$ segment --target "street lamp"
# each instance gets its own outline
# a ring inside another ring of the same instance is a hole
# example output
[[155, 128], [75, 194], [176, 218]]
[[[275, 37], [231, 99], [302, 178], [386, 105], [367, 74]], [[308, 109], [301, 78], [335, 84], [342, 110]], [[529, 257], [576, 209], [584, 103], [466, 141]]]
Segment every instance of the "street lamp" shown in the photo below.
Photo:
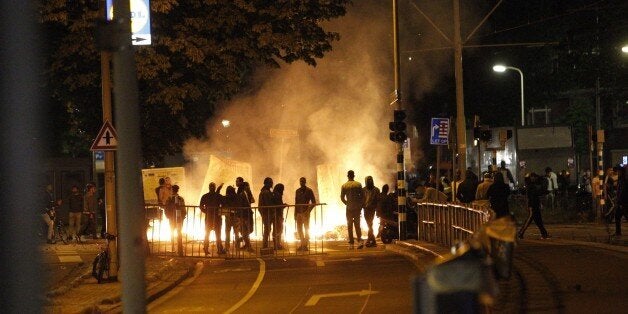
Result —
[[624, 54], [628, 54], [628, 45], [624, 45], [621, 49], [621, 50]]
[[521, 125], [523, 126], [525, 125], [524, 104], [524, 77], [522, 71], [518, 68], [509, 66], [501, 65], [495, 65], [492, 69], [496, 72], [504, 72], [507, 70], [513, 70], [517, 71], [520, 75], [521, 95]]
[[230, 126], [230, 120], [224, 119], [221, 122], [222, 126], [226, 128]]

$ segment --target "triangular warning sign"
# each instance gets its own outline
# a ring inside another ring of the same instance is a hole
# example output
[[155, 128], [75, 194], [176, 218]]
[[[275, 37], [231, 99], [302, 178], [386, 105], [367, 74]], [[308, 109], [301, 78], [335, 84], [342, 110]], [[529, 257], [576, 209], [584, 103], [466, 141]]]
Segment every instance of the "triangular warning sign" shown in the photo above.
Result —
[[105, 121], [103, 125], [91, 147], [91, 151], [100, 150], [117, 150], [117, 134], [115, 130], [109, 121]]

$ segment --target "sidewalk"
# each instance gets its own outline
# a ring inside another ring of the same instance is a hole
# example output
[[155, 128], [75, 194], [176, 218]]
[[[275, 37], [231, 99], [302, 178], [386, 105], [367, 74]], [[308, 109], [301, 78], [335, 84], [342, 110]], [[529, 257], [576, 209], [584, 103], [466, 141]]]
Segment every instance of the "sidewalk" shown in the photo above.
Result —
[[[100, 313], [118, 305], [121, 301], [122, 285], [121, 281], [99, 284], [91, 274], [92, 268], [91, 264], [85, 263], [82, 267], [81, 275], [66, 285], [62, 285], [48, 292], [45, 298], [43, 312], [48, 313]], [[146, 275], [147, 299], [152, 300], [164, 294], [176, 286], [191, 274], [193, 266], [189, 264], [174, 258], [150, 256], [146, 258]]]

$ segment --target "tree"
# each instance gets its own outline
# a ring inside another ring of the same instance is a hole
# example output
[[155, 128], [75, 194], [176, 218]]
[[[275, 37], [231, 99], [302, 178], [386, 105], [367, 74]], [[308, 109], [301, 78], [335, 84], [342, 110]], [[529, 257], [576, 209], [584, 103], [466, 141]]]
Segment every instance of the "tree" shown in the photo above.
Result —
[[[137, 48], [136, 57], [142, 118], [143, 152], [146, 163], [158, 162], [166, 155], [179, 152], [184, 138], [205, 135], [205, 122], [221, 103], [247, 88], [254, 71], [261, 67], [279, 67], [283, 63], [302, 61], [316, 67], [316, 60], [332, 49], [332, 42], [339, 40], [339, 33], [326, 31], [323, 26], [324, 22], [344, 15], [351, 0], [304, 0], [300, 1], [280, 0], [272, 1], [250, 0], [191, 0], [183, 2], [172, 0], [152, 0], [151, 5], [151, 26], [154, 39], [151, 46]], [[77, 138], [80, 144], [71, 146], [72, 151], [85, 152], [100, 124], [100, 71], [99, 54], [94, 45], [92, 36], [98, 13], [89, 9], [89, 1], [48, 0], [41, 2], [42, 21], [51, 34], [51, 46], [55, 48], [49, 59], [48, 82], [55, 104], [68, 112], [68, 123], [76, 129], [60, 126], [59, 130], [70, 130], [63, 139]]]

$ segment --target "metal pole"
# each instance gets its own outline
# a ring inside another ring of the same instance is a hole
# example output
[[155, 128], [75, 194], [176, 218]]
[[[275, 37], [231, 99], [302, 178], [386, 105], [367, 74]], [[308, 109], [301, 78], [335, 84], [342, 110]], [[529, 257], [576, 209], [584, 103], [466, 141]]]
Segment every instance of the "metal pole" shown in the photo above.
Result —
[[[455, 56], [454, 54], [455, 68], [456, 96], [457, 114], [456, 124], [457, 126], [457, 138], [459, 158], [459, 169], [466, 169], [466, 125], [464, 107], [463, 82], [462, 53], [462, 45], [460, 31], [460, 15], [459, 0], [453, 0], [454, 26], [454, 40]], [[461, 171], [461, 178], [464, 178], [464, 173]]]
[[[406, 240], [406, 198], [405, 177], [404, 150], [403, 143], [397, 143], [397, 198], [399, 238], [401, 241]], [[398, 5], [397, 0], [393, 0], [393, 50], [394, 72], [394, 78], [395, 88], [394, 95], [397, 109], [402, 109], [402, 105], [400, 85], [399, 43], [398, 32], [399, 34], [398, 21]]]
[[521, 80], [520, 79], [521, 89], [521, 126], [525, 126], [525, 122], [524, 103], [524, 76], [521, 70], [516, 68], [517, 72], [519, 72]]
[[120, 227], [119, 238], [121, 250], [120, 255], [122, 282], [123, 313], [146, 313], [145, 256], [144, 232], [145, 220], [143, 202], [141, 172], [141, 145], [139, 95], [138, 91], [134, 53], [131, 43], [130, 2], [117, 0], [114, 5], [114, 17], [122, 24], [124, 36], [124, 46], [113, 54], [113, 77], [115, 92], [115, 116], [119, 138], [117, 168], [119, 172], [117, 184], [120, 188], [117, 194], [119, 198]]

